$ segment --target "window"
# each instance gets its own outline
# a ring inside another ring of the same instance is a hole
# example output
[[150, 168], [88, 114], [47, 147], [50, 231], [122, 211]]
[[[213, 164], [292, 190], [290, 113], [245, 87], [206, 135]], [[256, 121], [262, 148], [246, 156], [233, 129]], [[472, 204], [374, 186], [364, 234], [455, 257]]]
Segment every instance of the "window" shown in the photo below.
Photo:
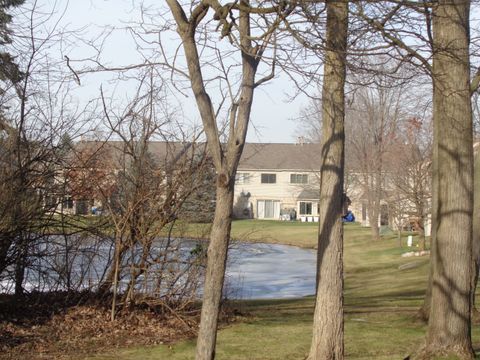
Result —
[[274, 216], [274, 202], [270, 200], [266, 200], [265, 203], [265, 218], [273, 218]]
[[312, 202], [300, 202], [300, 215], [312, 215]]
[[248, 184], [250, 180], [250, 174], [248, 173], [237, 173], [236, 176], [236, 184]]
[[295, 184], [307, 184], [308, 182], [308, 175], [306, 174], [291, 174], [290, 177], [290, 183]]
[[68, 197], [63, 200], [63, 207], [66, 209], [72, 209], [73, 207], [73, 199], [70, 197]]
[[276, 174], [261, 174], [261, 183], [267, 183], [272, 184], [276, 183]]
[[257, 217], [260, 219], [276, 219], [280, 218], [280, 201], [274, 200], [258, 200], [257, 205]]

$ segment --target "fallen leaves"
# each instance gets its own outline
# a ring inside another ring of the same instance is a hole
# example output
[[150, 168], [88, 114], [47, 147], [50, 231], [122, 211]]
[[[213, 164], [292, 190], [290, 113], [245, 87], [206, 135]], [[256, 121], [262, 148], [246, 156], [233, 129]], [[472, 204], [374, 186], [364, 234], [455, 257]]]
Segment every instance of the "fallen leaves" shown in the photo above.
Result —
[[59, 358], [66, 359], [83, 354], [91, 354], [106, 351], [113, 348], [133, 346], [146, 346], [160, 344], [168, 344], [186, 338], [194, 336], [198, 323], [198, 313], [194, 312], [187, 316], [174, 316], [168, 312], [161, 312], [147, 307], [137, 308], [127, 312], [122, 312], [118, 314], [115, 321], [110, 321], [110, 310], [108, 306], [86, 302], [75, 305], [69, 304], [61, 306], [52, 299], [45, 298], [35, 304], [31, 303], [22, 307], [18, 307], [0, 300], [0, 309], [4, 312], [0, 316], [0, 359], [17, 359], [26, 358], [30, 359]]

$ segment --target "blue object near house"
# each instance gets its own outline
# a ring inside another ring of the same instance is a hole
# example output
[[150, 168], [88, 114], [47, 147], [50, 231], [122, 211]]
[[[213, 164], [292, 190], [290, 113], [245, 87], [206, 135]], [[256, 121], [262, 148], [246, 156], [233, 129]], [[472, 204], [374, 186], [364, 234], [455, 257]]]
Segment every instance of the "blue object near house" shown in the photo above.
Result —
[[353, 222], [355, 221], [355, 217], [353, 213], [349, 210], [350, 211], [347, 211], [346, 215], [343, 216], [343, 221], [346, 222]]

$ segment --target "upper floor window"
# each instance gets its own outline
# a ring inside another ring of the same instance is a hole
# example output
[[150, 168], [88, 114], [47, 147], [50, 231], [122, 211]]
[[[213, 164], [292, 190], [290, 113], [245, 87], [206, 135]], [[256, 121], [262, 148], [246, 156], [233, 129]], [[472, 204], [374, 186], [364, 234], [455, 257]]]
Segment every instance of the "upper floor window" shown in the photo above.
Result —
[[295, 184], [307, 184], [308, 182], [308, 175], [306, 174], [291, 174], [290, 177], [290, 183]]
[[261, 176], [261, 183], [276, 183], [276, 174], [262, 173]]
[[237, 173], [236, 175], [236, 179], [235, 179], [237, 184], [248, 184], [250, 180], [250, 174], [248, 173]]

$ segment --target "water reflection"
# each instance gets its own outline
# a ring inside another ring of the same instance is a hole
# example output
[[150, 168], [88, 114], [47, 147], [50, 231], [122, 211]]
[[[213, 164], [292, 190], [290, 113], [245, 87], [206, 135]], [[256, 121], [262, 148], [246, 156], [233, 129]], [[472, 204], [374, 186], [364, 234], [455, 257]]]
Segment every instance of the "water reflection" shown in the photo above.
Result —
[[284, 245], [264, 244], [234, 244], [229, 253], [229, 261], [227, 269], [226, 295], [232, 298], [253, 299], [286, 298], [300, 297], [315, 294], [316, 251]]

